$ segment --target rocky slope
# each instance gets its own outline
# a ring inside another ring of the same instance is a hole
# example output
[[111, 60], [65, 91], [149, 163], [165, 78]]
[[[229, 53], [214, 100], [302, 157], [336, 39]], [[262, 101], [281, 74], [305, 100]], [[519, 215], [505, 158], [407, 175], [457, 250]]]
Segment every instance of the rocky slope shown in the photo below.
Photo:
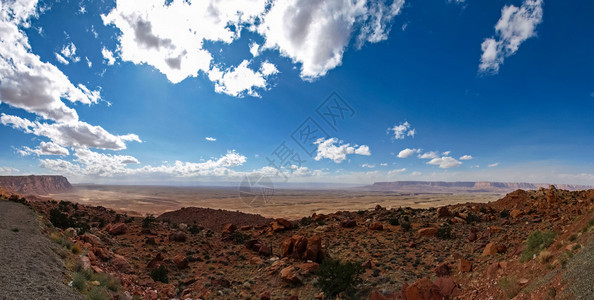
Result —
[[[471, 193], [475, 192], [492, 193], [508, 193], [518, 189], [531, 190], [548, 187], [550, 184], [519, 183], [493, 182], [454, 182], [432, 181], [398, 181], [394, 182], [377, 182], [372, 185], [359, 188], [364, 190], [373, 191], [413, 192], [414, 193]], [[556, 186], [560, 189], [575, 191], [576, 190], [582, 190], [594, 188], [593, 186], [575, 185], [562, 184]]]
[[8, 192], [29, 195], [42, 195], [66, 192], [72, 190], [73, 188], [66, 178], [62, 176], [44, 175], [38, 176], [34, 175], [28, 176], [0, 176], [0, 187]]
[[[335, 299], [322, 293], [319, 281], [342, 277], [340, 273], [317, 273], [332, 261], [351, 262], [361, 267], [360, 282], [352, 292], [339, 294], [339, 299], [464, 299], [592, 299], [591, 291], [572, 281], [566, 268], [577, 264], [571, 259], [582, 251], [589, 251], [594, 232], [594, 191], [568, 191], [552, 187], [531, 191], [518, 190], [493, 203], [469, 203], [429, 209], [386, 209], [379, 206], [372, 210], [354, 212], [342, 211], [326, 215], [314, 215], [298, 220], [277, 219], [258, 225], [242, 225], [241, 220], [223, 219], [212, 230], [202, 227], [216, 221], [216, 217], [201, 224], [202, 218], [191, 218], [188, 209], [170, 213], [164, 218], [131, 218], [108, 209], [66, 202], [38, 201], [30, 203], [36, 210], [64, 228], [75, 227], [58, 231], [71, 244], [78, 267], [94, 274], [106, 273], [120, 280], [121, 284], [104, 291], [121, 299], [282, 299]], [[591, 270], [584, 270], [581, 275], [592, 277]]]

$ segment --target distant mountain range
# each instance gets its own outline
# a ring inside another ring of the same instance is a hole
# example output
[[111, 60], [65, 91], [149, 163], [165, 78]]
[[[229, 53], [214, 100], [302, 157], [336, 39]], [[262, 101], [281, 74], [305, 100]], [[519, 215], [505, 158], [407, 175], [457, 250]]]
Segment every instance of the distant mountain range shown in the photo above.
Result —
[[[455, 182], [433, 181], [397, 181], [393, 182], [377, 182], [368, 186], [360, 187], [359, 190], [376, 191], [418, 193], [508, 193], [518, 189], [529, 190], [536, 190], [542, 187], [547, 189], [551, 184], [529, 183], [497, 182]], [[558, 189], [573, 190], [585, 190], [594, 188], [593, 186], [562, 184], [555, 185]]]

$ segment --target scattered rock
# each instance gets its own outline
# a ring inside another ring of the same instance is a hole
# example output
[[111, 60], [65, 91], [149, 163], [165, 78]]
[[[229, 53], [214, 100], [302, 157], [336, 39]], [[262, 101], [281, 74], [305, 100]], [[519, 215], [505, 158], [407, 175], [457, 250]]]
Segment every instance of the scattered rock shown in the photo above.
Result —
[[446, 263], [442, 263], [444, 264], [441, 264], [435, 268], [435, 272], [438, 277], [449, 276], [450, 274], [450, 268]]
[[235, 232], [237, 230], [237, 226], [231, 223], [228, 223], [223, 226], [223, 231], [221, 232], [229, 234]]
[[450, 217], [451, 215], [450, 211], [449, 210], [446, 206], [441, 206], [443, 207], [438, 208], [437, 212], [437, 216], [440, 218]]
[[426, 277], [422, 279], [407, 287], [405, 294], [407, 300], [440, 300], [444, 298], [439, 287], [433, 283]]
[[460, 272], [470, 272], [472, 269], [472, 263], [469, 261], [463, 258], [460, 258], [459, 263], [459, 268]]
[[348, 219], [341, 222], [341, 227], [346, 228], [352, 228], [356, 226], [357, 225], [356, 221], [351, 219]]
[[427, 236], [434, 236], [437, 234], [438, 230], [437, 228], [431, 227], [426, 227], [428, 228], [423, 228], [418, 230], [419, 237], [420, 236], [422, 237]]
[[435, 280], [434, 284], [438, 287], [439, 287], [441, 294], [447, 299], [455, 299], [455, 298], [460, 296], [461, 292], [457, 285], [454, 281], [452, 277], [439, 277], [439, 278]]
[[302, 281], [296, 269], [292, 266], [288, 266], [280, 271], [280, 275], [282, 280], [288, 283], [294, 284], [298, 284], [302, 283]]
[[183, 269], [188, 268], [189, 264], [189, 262], [186, 256], [184, 255], [178, 255], [173, 258], [173, 261], [175, 265], [178, 269]]
[[187, 236], [184, 232], [180, 231], [178, 231], [170, 235], [169, 239], [172, 241], [179, 242], [184, 242], [187, 240]]
[[382, 223], [378, 222], [373, 222], [369, 225], [369, 229], [372, 230], [383, 230], [383, 226]]
[[303, 257], [304, 260], [309, 260], [319, 262], [321, 262], [322, 258], [322, 256], [321, 249], [322, 251], [321, 238], [317, 235], [315, 235], [308, 239], [305, 253]]
[[132, 273], [133, 269], [132, 267], [124, 257], [119, 255], [114, 255], [114, 257], [111, 262], [114, 267], [119, 271], [125, 273]]
[[497, 249], [497, 245], [493, 242], [491, 242], [486, 245], [483, 251], [482, 256], [490, 256], [494, 255], [498, 253]]
[[523, 211], [517, 209], [513, 209], [510, 213], [510, 216], [515, 219], [516, 218], [517, 218], [523, 215], [524, 214]]
[[119, 223], [114, 225], [110, 224], [107, 226], [105, 231], [112, 235], [120, 235], [126, 233], [127, 229], [127, 225], [124, 223]]

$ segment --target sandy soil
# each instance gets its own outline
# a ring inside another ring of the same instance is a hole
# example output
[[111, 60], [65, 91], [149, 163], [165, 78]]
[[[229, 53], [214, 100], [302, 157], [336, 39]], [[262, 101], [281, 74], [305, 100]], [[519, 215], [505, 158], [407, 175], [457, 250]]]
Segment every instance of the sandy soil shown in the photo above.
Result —
[[57, 200], [64, 200], [76, 202], [88, 205], [99, 205], [121, 211], [127, 212], [132, 215], [144, 215], [150, 213], [157, 215], [184, 207], [202, 207], [260, 214], [266, 217], [282, 217], [294, 219], [309, 216], [313, 213], [331, 213], [341, 210], [358, 210], [374, 208], [378, 204], [387, 208], [407, 207], [422, 208], [469, 202], [485, 202], [494, 201], [504, 196], [500, 194], [405, 194], [393, 192], [371, 192], [351, 190], [301, 190], [279, 189], [272, 191], [257, 191], [251, 194], [241, 193], [238, 188], [176, 187], [152, 186], [119, 186], [82, 185], [76, 186], [76, 191], [69, 193], [48, 195]]
[[64, 284], [65, 268], [62, 262], [51, 248], [55, 246], [41, 230], [38, 217], [32, 210], [21, 204], [0, 200], [0, 299], [82, 299], [82, 297], [71, 288]]

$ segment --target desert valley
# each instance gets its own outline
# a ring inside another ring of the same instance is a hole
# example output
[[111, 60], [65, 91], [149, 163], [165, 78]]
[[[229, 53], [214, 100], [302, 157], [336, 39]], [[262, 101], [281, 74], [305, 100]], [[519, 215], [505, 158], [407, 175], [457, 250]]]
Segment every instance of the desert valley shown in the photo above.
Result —
[[[477, 192], [450, 187], [448, 193], [442, 189], [446, 183], [392, 183], [402, 188], [401, 192], [383, 190], [372, 192], [370, 186], [358, 187], [353, 193], [336, 190], [282, 190], [267, 203], [258, 208], [242, 207], [238, 191], [227, 188], [183, 187], [71, 186], [66, 178], [58, 176], [29, 176], [25, 177], [1, 177], [3, 200], [21, 203], [33, 209], [41, 218], [42, 232], [53, 241], [53, 250], [62, 259], [65, 270], [62, 281], [90, 299], [102, 299], [107, 296], [114, 299], [335, 299], [587, 299], [593, 292], [591, 274], [594, 250], [594, 190], [565, 190], [550, 186], [532, 190], [517, 190], [503, 195], [484, 190], [486, 184]], [[440, 185], [435, 193], [418, 194], [417, 185]], [[12, 229], [12, 234], [18, 234], [18, 224], [3, 224]], [[263, 214], [248, 213], [250, 210], [267, 212]]]

